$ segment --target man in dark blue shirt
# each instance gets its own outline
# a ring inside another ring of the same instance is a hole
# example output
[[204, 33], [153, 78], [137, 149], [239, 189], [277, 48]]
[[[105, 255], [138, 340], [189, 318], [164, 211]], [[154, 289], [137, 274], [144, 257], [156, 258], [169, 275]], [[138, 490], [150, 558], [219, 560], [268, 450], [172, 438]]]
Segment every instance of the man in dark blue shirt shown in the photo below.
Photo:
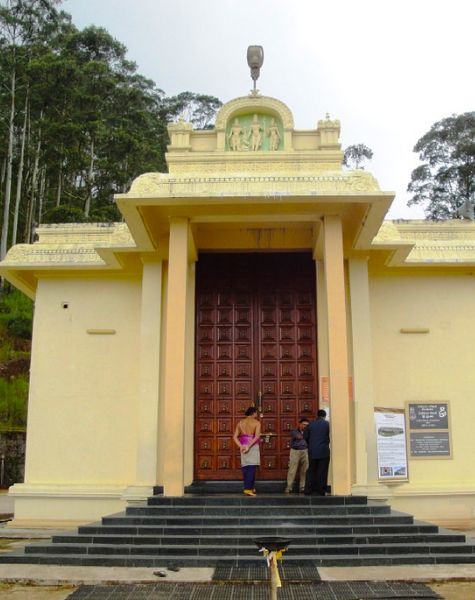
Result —
[[314, 492], [321, 496], [325, 496], [330, 458], [330, 429], [328, 421], [325, 420], [326, 415], [326, 411], [321, 409], [317, 413], [317, 419], [309, 424], [304, 433], [304, 438], [308, 443], [309, 465], [306, 476], [305, 488], [304, 495], [310, 495]]
[[309, 464], [308, 460], [307, 443], [304, 438], [304, 431], [310, 421], [306, 418], [301, 418], [297, 428], [291, 431], [289, 466], [287, 480], [287, 484], [284, 492], [287, 494], [291, 493], [298, 470], [299, 472], [299, 489], [302, 494], [304, 492], [306, 473]]

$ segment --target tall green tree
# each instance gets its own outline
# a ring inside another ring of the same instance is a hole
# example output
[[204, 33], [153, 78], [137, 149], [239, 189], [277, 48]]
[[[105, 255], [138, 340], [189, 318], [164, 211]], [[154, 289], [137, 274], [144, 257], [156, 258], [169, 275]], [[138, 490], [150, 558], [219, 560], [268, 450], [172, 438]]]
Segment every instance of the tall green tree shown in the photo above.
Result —
[[128, 59], [126, 47], [104, 29], [93, 26], [80, 30], [74, 26], [69, 15], [56, 8], [61, 0], [0, 0], [0, 184], [1, 252], [3, 256], [11, 243], [32, 241], [35, 226], [42, 223], [100, 221], [115, 221], [121, 218], [113, 201], [114, 194], [126, 191], [135, 177], [146, 171], [166, 171], [165, 155], [168, 142], [167, 123], [182, 118], [190, 120], [196, 128], [209, 128], [221, 101], [211, 96], [186, 92], [170, 98], [152, 81], [138, 73], [136, 65]]
[[172, 120], [183, 119], [192, 123], [198, 129], [208, 129], [212, 126], [216, 113], [222, 105], [222, 102], [216, 97], [204, 94], [200, 94], [187, 91], [164, 99], [163, 106], [167, 120]]
[[0, 260], [5, 256], [8, 245], [10, 218], [10, 207], [12, 188], [14, 147], [16, 142], [15, 135], [15, 121], [17, 110], [17, 100], [18, 88], [22, 83], [22, 76], [31, 57], [33, 49], [44, 46], [49, 32], [54, 28], [58, 13], [55, 8], [56, 0], [3, 0], [0, 4], [0, 46], [2, 57], [2, 72], [4, 69], [4, 84], [7, 90], [5, 96], [9, 103], [9, 109], [4, 110], [4, 114], [8, 115], [6, 124], [7, 134], [7, 150], [5, 158], [5, 183], [3, 199], [3, 219], [0, 243]]
[[408, 188], [412, 196], [407, 205], [422, 205], [427, 218], [436, 220], [443, 219], [451, 219], [472, 214], [475, 203], [475, 110], [458, 115], [453, 115], [435, 123], [431, 128], [415, 145], [414, 152], [418, 152], [422, 164], [413, 170]]

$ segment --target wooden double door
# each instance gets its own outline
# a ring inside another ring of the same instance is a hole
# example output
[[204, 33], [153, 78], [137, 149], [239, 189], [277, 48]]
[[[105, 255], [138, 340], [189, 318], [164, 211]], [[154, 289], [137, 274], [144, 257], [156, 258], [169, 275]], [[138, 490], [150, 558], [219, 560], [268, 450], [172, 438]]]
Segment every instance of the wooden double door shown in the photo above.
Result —
[[241, 478], [239, 451], [232, 439], [235, 427], [249, 406], [254, 405], [258, 410], [262, 427], [260, 479], [276, 480], [285, 479], [288, 465], [290, 432], [302, 416], [313, 418], [318, 408], [315, 285], [315, 266], [311, 255], [306, 253], [248, 253], [244, 254], [201, 254], [197, 263], [196, 298], [195, 480], [235, 480]]

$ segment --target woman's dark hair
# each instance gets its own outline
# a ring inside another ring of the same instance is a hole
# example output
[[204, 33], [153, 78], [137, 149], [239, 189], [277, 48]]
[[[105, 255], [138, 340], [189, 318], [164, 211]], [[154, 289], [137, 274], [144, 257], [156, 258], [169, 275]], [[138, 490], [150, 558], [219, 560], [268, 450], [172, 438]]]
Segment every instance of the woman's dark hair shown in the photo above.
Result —
[[252, 406], [248, 408], [247, 408], [245, 412], [245, 416], [250, 416], [256, 413], [257, 413], [257, 409], [253, 406]]

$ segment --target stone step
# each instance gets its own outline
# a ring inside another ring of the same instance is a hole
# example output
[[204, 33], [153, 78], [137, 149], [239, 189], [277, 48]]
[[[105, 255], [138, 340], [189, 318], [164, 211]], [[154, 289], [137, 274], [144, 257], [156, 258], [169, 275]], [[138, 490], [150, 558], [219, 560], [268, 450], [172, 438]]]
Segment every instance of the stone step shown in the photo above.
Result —
[[[102, 556], [80, 554], [60, 555], [46, 554], [38, 555], [17, 552], [1, 555], [1, 563], [30, 564], [43, 564], [93, 566], [154, 567], [178, 566], [185, 567], [215, 567], [216, 565], [241, 567], [248, 566], [257, 566], [262, 564], [262, 557], [253, 555], [231, 558], [220, 555], [200, 557], [184, 556], [180, 553], [170, 554], [166, 557], [156, 556], [152, 557], [124, 555]], [[346, 554], [321, 557], [296, 555], [292, 557], [285, 556], [285, 564], [292, 565], [320, 567], [327, 566], [379, 566], [423, 564], [431, 565], [440, 564], [475, 564], [475, 553], [465, 554], [432, 554], [376, 555], [350, 555]]]
[[122, 525], [119, 520], [113, 525], [100, 525], [102, 524], [80, 526], [78, 532], [82, 535], [94, 535], [103, 533], [109, 535], [117, 534], [126, 535], [166, 535], [170, 536], [191, 535], [195, 537], [203, 535], [235, 535], [237, 530], [243, 532], [248, 536], [269, 535], [277, 535], [297, 537], [301, 532], [318, 535], [342, 535], [349, 534], [362, 535], [366, 534], [370, 535], [407, 534], [438, 534], [438, 526], [428, 524], [386, 525], [376, 525], [372, 524], [355, 526], [341, 525], [324, 526], [292, 525], [288, 527], [269, 525], [265, 527], [261, 527], [242, 525], [238, 527], [225, 527], [214, 525], [210, 525], [206, 527], [197, 527], [184, 525], [168, 527], [152, 526], [136, 526]]
[[[185, 487], [185, 495], [197, 494], [201, 496], [221, 494], [242, 493], [243, 485], [243, 481], [195, 481], [190, 485]], [[256, 489], [259, 494], [282, 494], [286, 485], [286, 481], [280, 480], [278, 481], [256, 481]], [[158, 495], [163, 493], [163, 488], [159, 486], [154, 488], [154, 494]], [[327, 493], [331, 493], [331, 488], [329, 488]]]
[[150, 496], [146, 502], [150, 505], [171, 505], [175, 506], [198, 505], [205, 506], [228, 505], [226, 506], [237, 505], [247, 506], [250, 504], [254, 505], [271, 506], [275, 504], [283, 504], [287, 506], [295, 505], [306, 506], [348, 505], [350, 506], [359, 505], [363, 506], [376, 503], [369, 503], [366, 497], [362, 496], [314, 496], [275, 494], [265, 494], [252, 497], [245, 496], [242, 493], [238, 495], [222, 494], [205, 496], [191, 495], [187, 495], [179, 497]]
[[[160, 556], [167, 557], [178, 552], [182, 557], [189, 556], [209, 556], [234, 557], [250, 555], [258, 550], [254, 543], [247, 541], [243, 546], [234, 544], [229, 546], [215, 545], [167, 545], [163, 544], [145, 545], [130, 544], [126, 545], [100, 544], [63, 544], [59, 543], [41, 544], [33, 544], [25, 547], [25, 554], [49, 554], [62, 555], [73, 554], [77, 555], [82, 554], [103, 556], [108, 555], [136, 555], [156, 557]], [[422, 543], [423, 544], [388, 544], [383, 546], [379, 544], [327, 545], [322, 546], [308, 545], [291, 545], [285, 556], [289, 558], [299, 556], [319, 558], [336, 555], [391, 555], [462, 554], [469, 555], [474, 553], [474, 546], [466, 544], [447, 543], [443, 545]]]
[[252, 509], [252, 516], [291, 516], [295, 515], [312, 516], [341, 515], [357, 515], [390, 514], [390, 507], [385, 505], [367, 506], [287, 506], [283, 504], [279, 505], [275, 504], [271, 506], [226, 506], [201, 506], [197, 505], [177, 506], [156, 506], [128, 507], [125, 515], [174, 515], [197, 516], [203, 515], [210, 516], [247, 516]]
[[253, 539], [265, 536], [284, 536], [294, 540], [284, 558], [291, 564], [316, 566], [337, 565], [475, 563], [475, 548], [466, 542], [463, 535], [447, 531], [442, 532], [434, 525], [417, 521], [410, 515], [391, 510], [388, 506], [359, 497], [313, 498], [277, 495], [266, 498], [220, 497], [211, 496], [178, 498], [151, 497], [147, 503], [128, 507], [126, 511], [105, 517], [99, 522], [80, 527], [77, 534], [55, 535], [52, 542], [31, 544], [21, 552], [0, 555], [0, 562], [70, 565], [151, 566], [255, 566], [263, 563]]
[[[255, 518], [252, 513], [236, 517], [231, 515], [210, 516], [206, 514], [200, 515], [166, 515], [160, 516], [147, 514], [127, 515], [120, 518], [120, 524], [139, 525], [171, 525], [206, 526], [212, 525], [227, 526], [237, 526], [241, 525], [260, 526], [267, 524], [278, 526], [293, 524], [298, 525], [315, 525], [315, 520], [321, 525], [335, 525], [382, 524], [409, 524], [413, 522], [413, 517], [409, 515], [395, 515], [391, 514], [383, 515], [376, 514], [360, 515], [347, 515], [343, 516], [335, 515], [326, 515], [310, 516], [306, 515], [276, 516], [270, 513]], [[117, 521], [117, 517], [103, 517], [103, 525], [112, 525]]]
[[[465, 543], [465, 535], [449, 534], [415, 535], [399, 534], [380, 536], [330, 535], [322, 537], [301, 534], [292, 539], [292, 547], [304, 545], [321, 546], [340, 544], [360, 545], [365, 544], [371, 545], [384, 544], [428, 544]], [[80, 534], [76, 535], [54, 535], [51, 541], [55, 544], [106, 544], [129, 545], [191, 545], [197, 543], [196, 536], [182, 535], [162, 535], [158, 536], [142, 535], [87, 535]], [[221, 535], [218, 530], [214, 535], [199, 535], [198, 546], [209, 545], [228, 545], [249, 546], [251, 537], [249, 534], [241, 535]], [[283, 536], [291, 536], [291, 533], [278, 532]], [[259, 538], [259, 533], [254, 535]]]

